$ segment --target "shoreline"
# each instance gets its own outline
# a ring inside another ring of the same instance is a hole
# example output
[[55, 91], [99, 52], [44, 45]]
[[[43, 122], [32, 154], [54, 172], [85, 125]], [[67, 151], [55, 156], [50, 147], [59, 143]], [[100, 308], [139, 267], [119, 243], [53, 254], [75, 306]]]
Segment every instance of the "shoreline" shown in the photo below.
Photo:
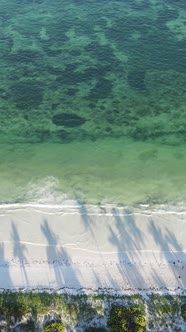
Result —
[[29, 202], [9, 203], [3, 203], [5, 202], [0, 203], [0, 209], [11, 208], [27, 208], [60, 209], [68, 209], [68, 208], [80, 210], [81, 208], [85, 207], [92, 210], [95, 209], [100, 209], [102, 212], [107, 210], [114, 209], [118, 209], [122, 215], [127, 213], [132, 214], [140, 213], [140, 211], [147, 212], [151, 211], [152, 213], [165, 214], [179, 213], [186, 214], [186, 202], [182, 203], [174, 204], [170, 203], [164, 204], [150, 204], [141, 203], [133, 205], [126, 205], [119, 203], [112, 202], [110, 203], [96, 203], [98, 204], [89, 203], [73, 200], [69, 200], [67, 199], [60, 203], [42, 203], [33, 201]]
[[123, 207], [112, 204], [98, 205], [85, 205], [69, 200], [60, 205], [35, 203], [17, 204], [0, 204], [0, 289], [15, 290], [57, 291], [80, 292], [86, 293], [104, 291], [114, 294], [145, 294], [149, 293], [186, 295], [186, 240], [184, 235], [186, 231], [186, 210], [184, 206], [177, 207], [161, 205], [155, 207], [143, 205], [139, 208]]

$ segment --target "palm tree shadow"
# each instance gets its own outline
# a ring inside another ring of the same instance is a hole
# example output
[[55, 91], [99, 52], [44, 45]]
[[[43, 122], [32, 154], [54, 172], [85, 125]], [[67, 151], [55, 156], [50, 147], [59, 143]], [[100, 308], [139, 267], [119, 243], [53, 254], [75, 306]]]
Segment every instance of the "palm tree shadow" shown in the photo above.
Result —
[[81, 287], [79, 282], [75, 271], [72, 264], [72, 261], [68, 253], [64, 248], [63, 245], [59, 244], [59, 236], [53, 232], [46, 219], [44, 219], [42, 226], [41, 224], [41, 229], [47, 241], [47, 255], [48, 263], [53, 271], [54, 271], [55, 279], [57, 288], [74, 287], [74, 283], [77, 287]]
[[12, 227], [11, 237], [14, 245], [13, 249], [14, 255], [15, 260], [17, 258], [19, 262], [20, 267], [22, 272], [22, 276], [28, 287], [29, 283], [29, 282], [27, 274], [25, 267], [25, 264], [27, 264], [27, 261], [25, 253], [27, 250], [25, 245], [21, 243], [21, 241], [18, 230], [13, 221], [11, 225]]
[[[97, 239], [97, 234], [95, 231], [94, 227], [97, 221], [96, 218], [98, 217], [99, 219], [99, 215], [97, 216], [95, 212], [94, 218], [90, 216], [90, 212], [87, 208], [86, 205], [80, 207], [80, 209], [81, 219], [85, 227], [86, 232], [90, 233], [91, 240], [92, 238], [96, 249], [97, 255], [97, 259], [99, 259], [104, 267], [104, 271], [106, 272], [106, 276], [104, 279], [102, 274], [96, 269], [92, 268], [92, 272], [94, 276], [95, 283], [98, 287], [101, 285], [104, 287], [111, 287], [111, 284], [114, 289], [117, 289], [119, 286], [116, 280], [113, 278], [111, 268], [111, 264], [110, 267], [107, 263], [107, 258], [105, 259], [104, 255], [101, 248], [98, 240]], [[106, 215], [105, 214], [105, 209], [100, 207], [100, 214]], [[109, 278], [109, 283], [108, 281]]]
[[115, 222], [112, 227], [109, 227], [110, 235], [109, 241], [113, 244], [118, 254], [118, 271], [123, 279], [123, 283], [127, 289], [131, 289], [142, 288], [146, 283], [144, 277], [141, 273], [139, 267], [140, 260], [140, 256], [138, 253], [142, 247], [144, 240], [144, 235], [137, 225], [134, 217], [131, 212], [125, 209], [122, 212], [113, 207], [112, 212]]
[[[174, 284], [175, 285], [175, 290], [178, 289], [185, 287], [182, 281], [182, 271], [185, 267], [184, 265], [186, 261], [186, 256], [184, 250], [176, 238], [175, 234], [173, 234], [166, 226], [164, 230], [164, 231], [157, 225], [155, 223], [152, 219], [151, 222], [149, 226], [149, 229], [153, 237], [155, 242], [157, 245], [157, 249], [159, 248], [161, 253], [162, 259], [162, 263], [159, 264], [163, 266], [162, 267], [166, 265], [170, 270], [171, 271], [171, 275], [175, 278]], [[154, 279], [157, 284], [157, 280], [159, 280], [159, 282], [162, 286], [161, 288], [167, 289], [167, 284], [157, 271], [154, 271]]]
[[13, 286], [13, 285], [9, 272], [9, 263], [5, 258], [4, 243], [0, 243], [0, 265], [1, 269], [0, 278], [0, 282], [1, 288], [7, 288], [11, 289]]

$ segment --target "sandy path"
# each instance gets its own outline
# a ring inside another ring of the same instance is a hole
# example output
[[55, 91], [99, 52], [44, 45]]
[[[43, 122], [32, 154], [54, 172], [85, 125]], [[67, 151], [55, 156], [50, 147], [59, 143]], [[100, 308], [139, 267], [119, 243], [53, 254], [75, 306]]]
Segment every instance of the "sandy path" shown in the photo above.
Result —
[[17, 205], [13, 206], [0, 206], [0, 288], [12, 289], [19, 288], [31, 289], [36, 288], [72, 288], [77, 290], [81, 288], [95, 290], [99, 288], [108, 288], [123, 292], [135, 292], [139, 290], [147, 290], [179, 292], [186, 290], [186, 211], [153, 210], [145, 209], [130, 211], [126, 209], [109, 206], [103, 208], [93, 207], [62, 207], [22, 206]]

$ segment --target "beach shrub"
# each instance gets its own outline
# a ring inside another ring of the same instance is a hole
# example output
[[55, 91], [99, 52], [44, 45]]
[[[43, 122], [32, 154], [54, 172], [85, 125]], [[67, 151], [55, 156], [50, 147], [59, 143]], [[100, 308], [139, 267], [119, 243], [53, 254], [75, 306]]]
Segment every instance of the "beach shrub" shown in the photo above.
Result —
[[18, 293], [5, 292], [1, 294], [0, 305], [0, 313], [6, 317], [8, 320], [12, 315], [15, 319], [16, 320], [20, 320], [25, 314], [29, 312], [30, 309], [26, 301], [24, 294]]
[[150, 296], [151, 300], [151, 305], [153, 309], [154, 310], [155, 310], [157, 316], [164, 316], [175, 317], [179, 315], [179, 303], [178, 298], [173, 296], [167, 295], [161, 297], [157, 295], [152, 295]]
[[28, 304], [28, 305], [32, 312], [32, 314], [42, 314], [47, 312], [49, 307], [55, 308], [55, 309], [59, 307], [61, 308], [63, 307], [65, 302], [64, 297], [64, 296], [56, 294], [56, 293], [49, 294], [44, 292], [42, 293], [38, 293], [38, 294], [30, 292], [31, 293], [24, 294], [25, 296], [25, 300]]
[[22, 323], [17, 325], [14, 329], [14, 332], [34, 332], [35, 330], [35, 324], [33, 320], [29, 319], [26, 323]]
[[56, 294], [57, 293], [49, 294], [44, 292], [36, 294], [31, 292], [22, 294], [24, 293], [18, 292], [16, 293], [7, 291], [0, 294], [0, 315], [7, 317], [13, 316], [16, 319], [20, 319], [27, 313], [31, 313], [35, 316], [38, 314], [42, 314], [48, 311], [48, 308], [52, 307], [54, 308], [63, 307], [65, 302], [64, 296]]
[[146, 320], [145, 319], [144, 313], [141, 307], [137, 306], [132, 307], [116, 306], [111, 309], [110, 316], [108, 320], [108, 325], [110, 329], [111, 332], [141, 332], [145, 331]]
[[90, 327], [88, 328], [87, 328], [83, 331], [86, 332], [108, 332], [108, 330], [102, 327]]
[[65, 329], [64, 325], [60, 322], [49, 322], [51, 323], [47, 323], [44, 328], [44, 332], [61, 332], [65, 331]]
[[185, 303], [181, 305], [181, 315], [186, 322], [186, 303]]

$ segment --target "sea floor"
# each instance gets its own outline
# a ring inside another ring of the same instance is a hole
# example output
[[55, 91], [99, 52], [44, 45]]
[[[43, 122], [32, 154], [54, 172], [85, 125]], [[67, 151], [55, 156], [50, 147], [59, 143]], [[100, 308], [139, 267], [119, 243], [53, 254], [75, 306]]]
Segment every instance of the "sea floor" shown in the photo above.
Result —
[[49, 143], [41, 144], [0, 144], [0, 203], [26, 202], [61, 203], [64, 198], [69, 198], [79, 200], [88, 203], [107, 203], [111, 202], [131, 205], [152, 203], [163, 204], [169, 203], [173, 204], [186, 202], [186, 153], [184, 145], [176, 146], [171, 146], [154, 143], [133, 141], [125, 138], [111, 138], [94, 141], [76, 142], [65, 144], [53, 144]]

